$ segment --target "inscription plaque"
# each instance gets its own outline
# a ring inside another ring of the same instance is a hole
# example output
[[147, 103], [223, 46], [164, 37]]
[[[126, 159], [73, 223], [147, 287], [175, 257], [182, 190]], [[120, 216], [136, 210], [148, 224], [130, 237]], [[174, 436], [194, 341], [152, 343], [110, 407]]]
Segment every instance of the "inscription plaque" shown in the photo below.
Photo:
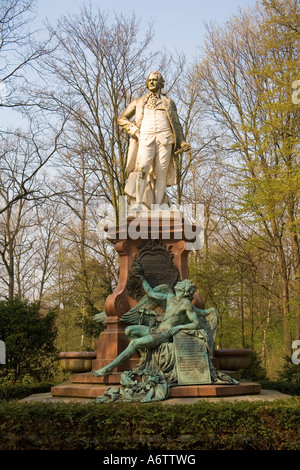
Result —
[[178, 332], [173, 338], [175, 350], [178, 381], [178, 385], [211, 384], [211, 379], [207, 351], [204, 341], [194, 336], [182, 332]]

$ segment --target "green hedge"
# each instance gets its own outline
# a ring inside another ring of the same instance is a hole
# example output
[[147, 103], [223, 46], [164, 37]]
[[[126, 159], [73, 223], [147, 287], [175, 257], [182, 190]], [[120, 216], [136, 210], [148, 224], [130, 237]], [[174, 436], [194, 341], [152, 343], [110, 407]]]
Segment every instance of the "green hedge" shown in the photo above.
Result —
[[193, 405], [135, 404], [118, 403], [114, 404], [80, 403], [44, 403], [0, 402], [0, 450], [161, 450], [300, 450], [300, 399], [297, 397], [273, 402], [243, 402], [229, 403], [224, 401], [216, 403], [200, 401]]
[[50, 391], [53, 384], [49, 383], [36, 383], [32, 384], [10, 384], [0, 385], [0, 400], [10, 400], [21, 399], [33, 394], [41, 393], [45, 393]]
[[258, 380], [258, 381], [262, 386], [263, 389], [272, 390], [276, 390], [283, 393], [290, 395], [296, 396], [300, 396], [300, 382], [296, 383], [287, 381], [288, 380], [282, 381], [284, 380], [278, 381], [272, 381], [265, 379], [263, 380]]

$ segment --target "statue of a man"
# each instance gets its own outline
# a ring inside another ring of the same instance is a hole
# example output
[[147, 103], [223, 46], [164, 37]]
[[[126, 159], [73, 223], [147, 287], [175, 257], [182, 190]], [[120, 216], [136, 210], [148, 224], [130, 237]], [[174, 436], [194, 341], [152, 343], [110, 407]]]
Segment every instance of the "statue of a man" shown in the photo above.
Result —
[[129, 337], [134, 337], [130, 342], [126, 349], [112, 362], [101, 369], [91, 372], [96, 376], [103, 376], [111, 374], [114, 368], [131, 358], [134, 353], [140, 349], [146, 349], [150, 350], [162, 344], [170, 341], [173, 335], [182, 330], [195, 330], [200, 329], [199, 319], [196, 312], [193, 308], [191, 303], [196, 289], [195, 285], [188, 280], [180, 281], [174, 286], [175, 294], [172, 292], [166, 293], [155, 291], [149, 284], [143, 276], [141, 276], [143, 287], [148, 296], [157, 300], [166, 300], [166, 307], [163, 319], [157, 327], [152, 328], [145, 325], [136, 325], [128, 326], [125, 331]]
[[[126, 168], [128, 179], [126, 184], [125, 191], [135, 202], [134, 208], [151, 208], [151, 204], [167, 204], [166, 187], [176, 184], [176, 174], [174, 152], [190, 151], [190, 145], [184, 141], [183, 132], [174, 102], [161, 93], [165, 81], [159, 72], [152, 71], [145, 82], [149, 92], [143, 96], [134, 100], [118, 118], [118, 123], [131, 137]], [[135, 115], [134, 123], [130, 120]]]

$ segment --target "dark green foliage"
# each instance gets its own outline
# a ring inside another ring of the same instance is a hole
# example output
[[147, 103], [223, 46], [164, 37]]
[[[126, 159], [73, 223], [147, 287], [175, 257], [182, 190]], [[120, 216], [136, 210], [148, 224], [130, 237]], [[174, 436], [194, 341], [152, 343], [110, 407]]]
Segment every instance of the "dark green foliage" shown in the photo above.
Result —
[[0, 450], [7, 450], [85, 450], [223, 450], [300, 450], [300, 398], [292, 398], [287, 400], [272, 402], [209, 403], [201, 400], [196, 405], [134, 404], [97, 404], [93, 402], [89, 404], [69, 403], [0, 403]]
[[32, 394], [43, 393], [50, 392], [52, 384], [44, 382], [43, 383], [27, 384], [0, 384], [0, 400], [8, 400], [6, 401], [17, 399], [21, 399], [27, 397]]
[[259, 382], [262, 386], [262, 388], [270, 390], [275, 390], [288, 395], [295, 396], [300, 396], [300, 382], [296, 383], [294, 383], [286, 381], [271, 381], [267, 379], [261, 379], [263, 380], [259, 380]]
[[56, 336], [55, 321], [55, 312], [51, 311], [44, 315], [40, 315], [40, 307], [38, 303], [30, 303], [17, 298], [9, 301], [0, 301], [0, 339], [5, 342], [6, 348], [6, 365], [5, 369], [15, 371], [17, 377], [27, 374], [32, 374], [35, 378], [40, 379], [43, 374], [43, 363], [50, 358], [54, 359], [55, 352], [54, 341]]
[[263, 366], [260, 358], [258, 354], [254, 351], [252, 351], [251, 357], [251, 361], [250, 365], [246, 368], [242, 370], [241, 376], [243, 379], [252, 380], [261, 380], [266, 378], [266, 372]]
[[290, 384], [300, 384], [300, 364], [295, 364], [291, 361], [291, 357], [285, 355], [284, 359], [284, 363], [278, 374], [278, 380], [281, 381], [286, 382]]

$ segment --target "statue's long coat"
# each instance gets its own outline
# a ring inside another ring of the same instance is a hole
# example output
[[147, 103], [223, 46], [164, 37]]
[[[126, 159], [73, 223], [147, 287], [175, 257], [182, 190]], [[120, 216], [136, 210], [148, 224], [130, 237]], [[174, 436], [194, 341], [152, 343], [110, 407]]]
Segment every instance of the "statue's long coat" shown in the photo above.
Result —
[[[184, 139], [182, 126], [179, 120], [175, 103], [164, 95], [161, 95], [162, 103], [170, 123], [174, 139], [173, 158], [171, 159], [167, 174], [167, 184], [168, 186], [176, 184], [176, 171], [174, 153], [180, 146]], [[133, 136], [137, 130], [139, 130], [141, 126], [144, 113], [144, 108], [149, 97], [149, 92], [147, 94], [131, 102], [118, 119], [118, 123], [129, 135]], [[130, 178], [130, 176], [135, 169], [138, 150], [138, 142], [133, 138], [131, 138], [128, 153], [126, 169], [128, 180], [125, 190], [127, 194], [133, 195], [135, 191], [135, 178]], [[150, 173], [155, 178], [153, 167]], [[130, 120], [134, 115], [135, 116], [134, 123]]]

